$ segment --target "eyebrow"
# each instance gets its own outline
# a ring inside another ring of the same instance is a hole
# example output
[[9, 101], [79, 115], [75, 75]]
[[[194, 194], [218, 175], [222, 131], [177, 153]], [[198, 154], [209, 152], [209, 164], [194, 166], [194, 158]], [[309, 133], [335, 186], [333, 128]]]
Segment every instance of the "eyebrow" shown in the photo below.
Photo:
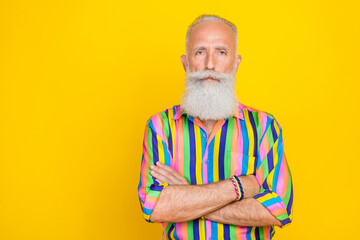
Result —
[[224, 50], [229, 51], [229, 48], [228, 48], [224, 46], [218, 46], [214, 48], [217, 50]]
[[[215, 49], [218, 50], [224, 50], [229, 51], [229, 48], [228, 48], [224, 46], [220, 45], [221, 46], [216, 46]], [[195, 47], [193, 51], [194, 52], [198, 51], [199, 50], [206, 50], [206, 47], [202, 46], [197, 46], [199, 47]]]
[[195, 52], [199, 50], [203, 50], [207, 49], [203, 46], [198, 46], [200, 47], [195, 47], [193, 50], [193, 52]]

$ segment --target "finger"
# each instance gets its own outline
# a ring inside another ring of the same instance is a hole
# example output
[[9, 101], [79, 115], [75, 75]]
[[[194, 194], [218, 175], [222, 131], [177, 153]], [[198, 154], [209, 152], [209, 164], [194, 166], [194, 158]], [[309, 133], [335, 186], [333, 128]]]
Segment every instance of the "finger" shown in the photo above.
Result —
[[150, 173], [153, 177], [155, 177], [160, 184], [166, 182], [170, 183], [171, 185], [172, 181], [170, 180], [165, 176], [158, 172], [154, 170], [151, 170]]
[[160, 174], [165, 177], [170, 181], [177, 184], [181, 184], [180, 180], [179, 180], [174, 176], [173, 172], [168, 171], [161, 167], [154, 166], [152, 169], [156, 172]]
[[150, 168], [152, 169], [151, 173], [153, 176], [157, 176], [161, 181], [170, 183], [171, 184], [178, 185], [182, 183], [179, 181], [170, 174], [165, 173], [158, 170], [162, 170], [160, 168], [153, 165], [151, 165]]
[[[187, 185], [189, 184], [185, 178], [184, 178], [175, 171], [175, 170], [171, 172], [166, 172], [163, 168], [155, 166], [156, 165], [151, 165], [150, 168], [157, 173], [162, 175], [163, 177], [163, 178], [167, 179], [168, 182], [177, 185]], [[174, 174], [175, 172], [178, 176], [177, 178]]]
[[155, 178], [156, 181], [160, 184], [165, 183], [159, 179]]
[[178, 172], [171, 167], [159, 161], [157, 161], [156, 164], [156, 166], [163, 168], [167, 171], [174, 172]]
[[164, 175], [171, 175], [179, 181], [179, 184], [189, 184], [186, 179], [177, 172], [177, 171], [170, 167], [164, 164], [159, 161], [158, 160], [156, 167], [160, 168], [164, 171], [168, 172], [168, 174], [167, 174], [164, 172], [161, 173]]

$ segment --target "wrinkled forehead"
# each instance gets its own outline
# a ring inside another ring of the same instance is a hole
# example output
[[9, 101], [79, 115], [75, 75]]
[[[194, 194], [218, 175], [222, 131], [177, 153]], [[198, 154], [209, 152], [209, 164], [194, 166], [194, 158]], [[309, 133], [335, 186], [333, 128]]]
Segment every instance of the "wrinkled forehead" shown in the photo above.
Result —
[[188, 49], [191, 50], [191, 49], [203, 46], [223, 46], [227, 47], [231, 49], [236, 49], [236, 38], [234, 33], [230, 26], [225, 23], [216, 21], [205, 21], [195, 25], [191, 32], [189, 36], [188, 43]]

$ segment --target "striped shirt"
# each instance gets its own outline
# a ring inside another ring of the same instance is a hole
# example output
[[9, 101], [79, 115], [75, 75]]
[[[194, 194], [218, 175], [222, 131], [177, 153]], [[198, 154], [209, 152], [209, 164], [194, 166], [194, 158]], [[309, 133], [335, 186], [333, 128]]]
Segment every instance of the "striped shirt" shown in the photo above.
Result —
[[[170, 184], [166, 183], [160, 184], [150, 173], [150, 166], [159, 161], [171, 167], [181, 174], [190, 184], [197, 185], [212, 183], [227, 179], [234, 175], [255, 175], [257, 180], [261, 187], [260, 193], [253, 197], [269, 210], [284, 226], [292, 221], [293, 186], [289, 169], [283, 148], [282, 130], [276, 119], [270, 114], [238, 103], [238, 110], [234, 117], [218, 120], [208, 136], [200, 120], [186, 114], [179, 105], [156, 114], [148, 120], [145, 130], [141, 166], [140, 179], [138, 190], [141, 208], [146, 221], [152, 223], [149, 219], [159, 196], [162, 190]], [[191, 221], [175, 223], [169, 222], [163, 222], [163, 239], [247, 239], [271, 239], [275, 232], [274, 227], [254, 227], [238, 226], [219, 223], [206, 219], [199, 218]]]

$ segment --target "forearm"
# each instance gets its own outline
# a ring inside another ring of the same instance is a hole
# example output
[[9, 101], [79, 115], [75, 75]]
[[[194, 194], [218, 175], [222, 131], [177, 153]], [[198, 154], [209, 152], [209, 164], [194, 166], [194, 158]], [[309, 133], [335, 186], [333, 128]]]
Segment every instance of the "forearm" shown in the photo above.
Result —
[[236, 194], [233, 186], [231, 180], [227, 179], [219, 182], [202, 185], [171, 185], [165, 188], [161, 193], [153, 211], [150, 217], [151, 221], [156, 222], [181, 222], [193, 220], [223, 207], [236, 199]]
[[260, 203], [256, 199], [252, 198], [247, 198], [240, 201], [230, 203], [223, 207], [205, 215], [204, 214], [204, 218], [216, 222], [233, 225], [240, 226], [279, 226], [281, 225], [280, 221], [276, 218]]

